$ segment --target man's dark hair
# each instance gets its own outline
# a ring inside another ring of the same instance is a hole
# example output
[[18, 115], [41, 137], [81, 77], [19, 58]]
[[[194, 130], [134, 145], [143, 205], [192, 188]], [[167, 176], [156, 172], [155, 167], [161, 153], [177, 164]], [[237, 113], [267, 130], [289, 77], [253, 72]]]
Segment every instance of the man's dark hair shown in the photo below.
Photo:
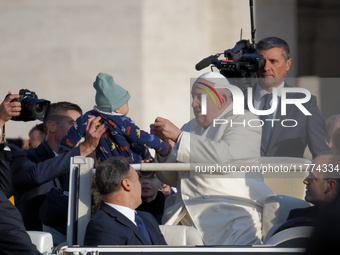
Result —
[[122, 180], [129, 177], [129, 172], [130, 168], [129, 159], [124, 157], [112, 157], [104, 161], [99, 164], [96, 169], [95, 180], [98, 190], [100, 194], [105, 195], [117, 191], [121, 186]]
[[37, 124], [32, 128], [31, 129], [29, 132], [29, 136], [35, 131], [37, 130], [38, 131], [42, 133], [44, 133], [45, 129], [44, 131], [44, 124], [42, 123], [38, 124]]
[[256, 50], [268, 50], [276, 47], [281, 48], [282, 48], [284, 57], [285, 57], [286, 62], [289, 58], [290, 60], [290, 51], [289, 46], [287, 43], [287, 42], [280, 38], [276, 37], [268, 37], [259, 41], [256, 46]]
[[59, 116], [60, 118], [61, 113], [65, 113], [66, 111], [71, 110], [77, 111], [80, 115], [82, 115], [82, 111], [80, 107], [76, 104], [74, 104], [69, 102], [61, 101], [63, 102], [59, 102], [50, 104], [45, 114], [43, 123], [46, 128], [46, 123], [50, 120], [59, 121]]

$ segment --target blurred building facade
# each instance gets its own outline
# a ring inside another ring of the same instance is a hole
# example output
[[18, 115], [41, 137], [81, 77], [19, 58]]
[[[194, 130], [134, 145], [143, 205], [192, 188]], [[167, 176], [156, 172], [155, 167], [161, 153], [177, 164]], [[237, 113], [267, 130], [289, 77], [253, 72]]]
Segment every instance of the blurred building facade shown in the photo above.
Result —
[[[102, 0], [54, 0], [50, 1], [36, 0], [18, 0], [12, 1], [0, 0], [0, 73], [3, 98], [10, 91], [15, 94], [22, 88], [27, 88], [36, 92], [40, 98], [44, 98], [54, 102], [66, 100], [79, 104], [85, 112], [93, 107], [95, 90], [92, 85], [98, 72], [106, 72], [112, 75], [117, 83], [129, 90], [131, 95], [129, 116], [142, 128], [148, 131], [150, 125], [157, 116], [168, 118], [181, 127], [190, 117], [190, 80], [211, 69], [207, 68], [199, 72], [194, 67], [201, 59], [233, 47], [240, 38], [240, 32], [242, 27], [243, 38], [250, 39], [249, 0]], [[340, 42], [340, 35], [336, 29], [340, 24], [340, 3], [336, 0], [255, 0], [256, 41], [268, 36], [278, 36], [286, 40], [290, 45], [294, 62], [288, 76], [292, 78], [299, 78], [297, 85], [309, 88], [318, 96], [320, 107], [324, 118], [340, 111], [340, 100], [336, 100], [340, 90], [336, 78], [340, 75], [338, 54]], [[6, 131], [8, 137], [27, 136], [28, 131], [35, 123], [21, 123], [9, 121]]]

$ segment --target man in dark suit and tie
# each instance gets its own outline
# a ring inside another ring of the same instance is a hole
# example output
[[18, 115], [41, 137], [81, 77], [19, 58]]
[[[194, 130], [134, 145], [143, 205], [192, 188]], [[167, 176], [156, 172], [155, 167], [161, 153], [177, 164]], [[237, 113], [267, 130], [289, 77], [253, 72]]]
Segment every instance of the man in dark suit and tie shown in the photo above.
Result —
[[101, 163], [96, 169], [95, 181], [103, 200], [100, 208], [88, 224], [84, 240], [84, 245], [89, 245], [93, 246], [100, 245], [166, 245], [166, 241], [161, 233], [156, 219], [149, 213], [135, 210], [141, 203], [141, 186], [137, 172], [130, 166], [128, 160], [122, 157], [112, 157]]
[[[287, 104], [286, 111], [286, 115], [283, 115], [281, 107], [281, 97], [283, 89], [290, 86], [284, 81], [286, 73], [290, 68], [292, 61], [288, 44], [282, 39], [275, 37], [270, 37], [259, 41], [256, 47], [257, 53], [262, 55], [265, 61], [265, 65], [258, 73], [258, 83], [253, 90], [253, 100], [254, 108], [261, 110], [265, 110], [270, 109], [274, 101], [272, 97], [273, 88], [276, 88], [278, 97], [276, 110], [272, 114], [265, 116], [261, 116], [261, 119], [276, 119], [276, 121], [265, 121], [262, 130], [261, 156], [277, 156], [302, 157], [307, 144], [314, 159], [320, 152], [329, 151], [326, 142], [328, 137], [326, 132], [325, 125], [316, 102], [316, 97], [312, 96], [308, 102], [302, 104], [312, 115], [306, 115], [294, 104]], [[298, 100], [306, 96], [302, 93], [287, 93], [287, 98]], [[287, 119], [291, 120], [282, 125], [282, 121]]]

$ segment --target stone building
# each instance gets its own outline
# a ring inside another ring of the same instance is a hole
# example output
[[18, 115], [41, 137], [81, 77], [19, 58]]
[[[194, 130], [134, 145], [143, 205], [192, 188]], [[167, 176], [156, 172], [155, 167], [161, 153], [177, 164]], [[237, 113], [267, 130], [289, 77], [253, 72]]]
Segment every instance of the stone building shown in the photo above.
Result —
[[[98, 72], [106, 72], [113, 75], [117, 83], [129, 90], [131, 95], [129, 116], [142, 128], [147, 130], [157, 116], [168, 118], [180, 126], [190, 118], [190, 79], [210, 70], [196, 71], [194, 66], [203, 58], [233, 47], [240, 38], [240, 32], [242, 27], [243, 38], [250, 39], [250, 24], [248, 0], [105, 0], [53, 0], [49, 1], [37, 0], [0, 0], [0, 71], [2, 94], [4, 98], [8, 90], [15, 94], [22, 88], [27, 88], [36, 92], [38, 96], [55, 102], [65, 100], [77, 103], [86, 111], [94, 106], [94, 91], [92, 84]], [[297, 85], [306, 87], [318, 96], [319, 104], [324, 118], [340, 112], [339, 87], [337, 83], [340, 72], [339, 67], [340, 36], [337, 29], [340, 24], [340, 2], [336, 0], [254, 0], [255, 21], [257, 30], [256, 36], [257, 40], [267, 36], [278, 36], [283, 38], [290, 44], [294, 61], [288, 77], [298, 78]], [[28, 130], [36, 123], [30, 122], [26, 123], [9, 121], [7, 125], [7, 137], [27, 136]]]

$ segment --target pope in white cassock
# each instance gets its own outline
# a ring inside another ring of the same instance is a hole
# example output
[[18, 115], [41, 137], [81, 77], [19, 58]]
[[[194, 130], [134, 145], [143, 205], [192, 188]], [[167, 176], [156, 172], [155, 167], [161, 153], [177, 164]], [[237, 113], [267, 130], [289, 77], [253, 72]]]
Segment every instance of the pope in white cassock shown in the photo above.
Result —
[[[193, 172], [157, 172], [157, 175], [163, 182], [178, 188], [174, 204], [166, 209], [163, 218], [164, 225], [184, 225], [193, 226], [198, 229], [206, 245], [245, 245], [260, 244], [262, 236], [262, 213], [264, 198], [273, 192], [264, 184], [262, 174], [236, 173], [226, 173], [212, 174]], [[195, 117], [180, 129], [167, 119], [159, 117], [151, 127], [151, 132], [163, 139], [170, 144], [170, 140], [175, 143], [168, 151], [156, 158], [157, 162], [213, 163], [211, 165], [235, 163], [250, 163], [257, 162], [260, 156], [261, 136], [261, 126], [256, 124], [257, 117], [247, 110], [244, 115], [233, 115], [233, 107], [231, 94], [229, 90], [225, 88], [229, 83], [227, 79], [219, 73], [210, 72], [200, 76], [194, 83], [191, 91], [193, 99], [192, 106]], [[221, 102], [216, 105], [210, 96], [206, 96], [206, 114], [202, 114], [201, 95], [206, 94], [205, 90], [209, 90], [212, 95], [214, 89], [219, 95]], [[223, 125], [213, 125], [214, 119], [221, 119], [225, 120]], [[247, 124], [250, 119], [252, 127]]]

